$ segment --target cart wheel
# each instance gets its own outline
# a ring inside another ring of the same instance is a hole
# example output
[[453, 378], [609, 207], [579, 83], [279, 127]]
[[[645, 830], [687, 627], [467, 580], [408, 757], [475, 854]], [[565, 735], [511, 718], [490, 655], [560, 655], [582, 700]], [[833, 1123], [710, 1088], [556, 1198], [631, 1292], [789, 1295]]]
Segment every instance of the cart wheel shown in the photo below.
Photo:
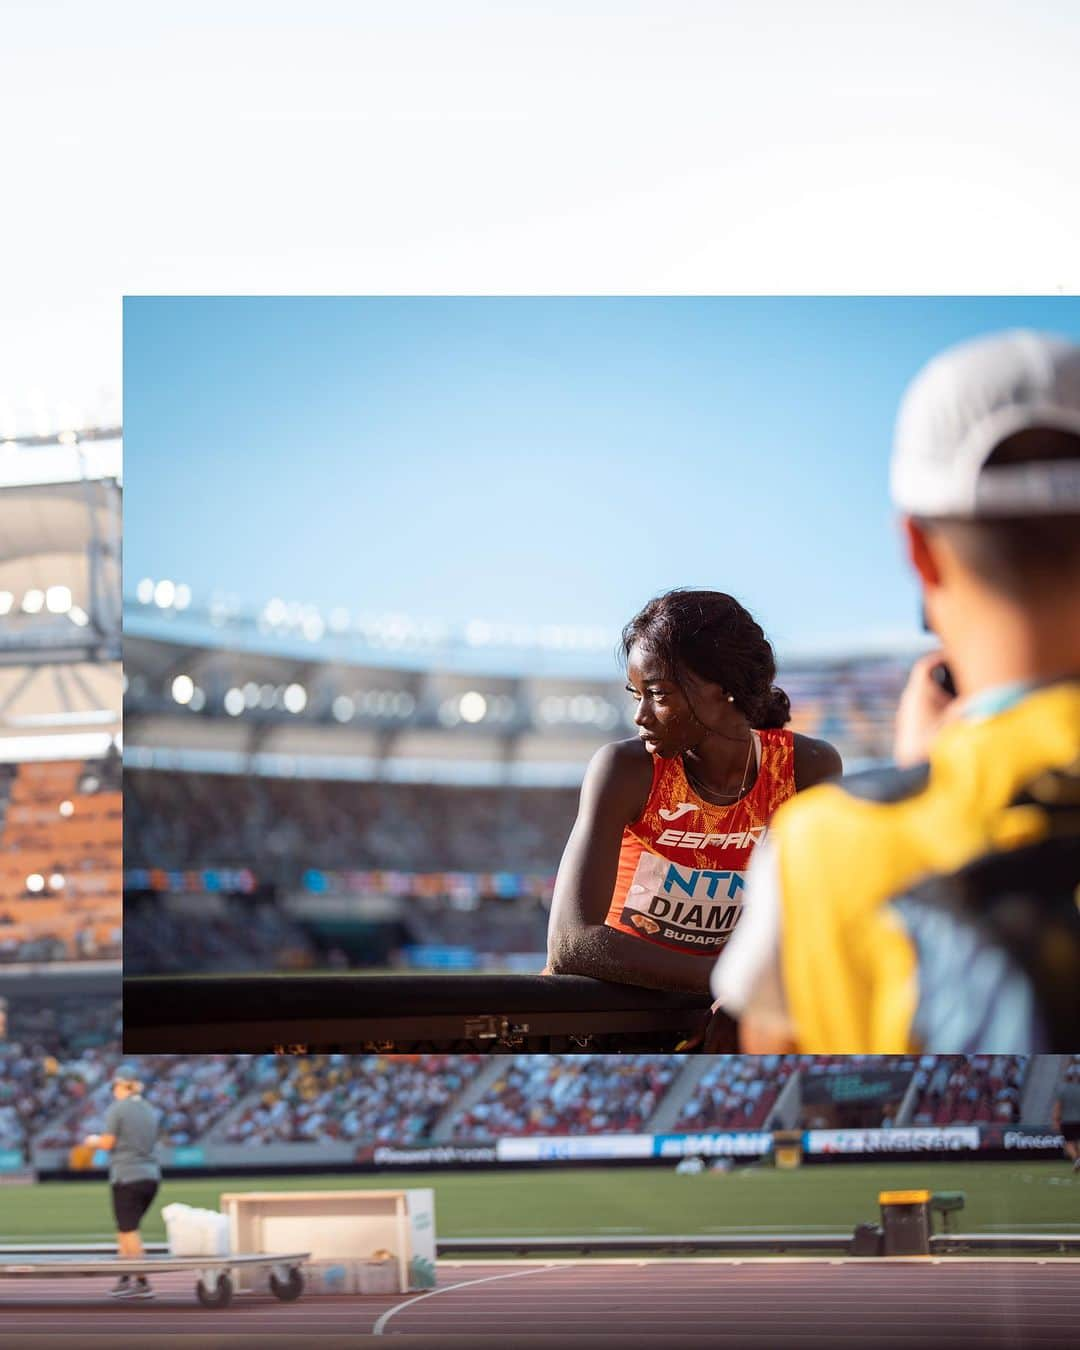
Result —
[[196, 1294], [201, 1305], [208, 1308], [221, 1309], [227, 1307], [232, 1300], [233, 1290], [232, 1280], [226, 1272], [219, 1277], [215, 1287], [211, 1290], [201, 1279], [196, 1282]]
[[269, 1282], [271, 1291], [280, 1301], [293, 1301], [300, 1297], [304, 1287], [304, 1279], [301, 1270], [297, 1267], [293, 1267], [289, 1269], [287, 1281], [280, 1281], [274, 1271], [270, 1273]]

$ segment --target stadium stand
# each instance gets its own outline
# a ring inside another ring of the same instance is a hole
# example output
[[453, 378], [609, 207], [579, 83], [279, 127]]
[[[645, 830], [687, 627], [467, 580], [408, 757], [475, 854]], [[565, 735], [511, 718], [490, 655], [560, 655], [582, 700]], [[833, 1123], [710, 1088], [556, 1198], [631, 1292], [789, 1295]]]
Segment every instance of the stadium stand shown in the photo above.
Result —
[[46, 1146], [58, 1131], [66, 1144], [73, 1141], [67, 1123], [85, 1099], [92, 1084], [100, 1082], [119, 1061], [122, 1018], [120, 998], [26, 995], [8, 1001], [8, 1040], [0, 1039], [0, 1147], [22, 1148], [31, 1142]]
[[122, 803], [117, 762], [108, 760], [96, 762], [44, 761], [7, 766], [7, 794], [0, 843], [0, 961], [71, 960], [121, 956], [121, 891]]
[[[538, 970], [543, 963], [551, 884], [575, 811], [576, 791], [541, 788], [498, 790], [459, 786], [297, 781], [132, 770], [125, 778], [127, 896], [125, 964], [129, 974], [362, 967], [416, 968], [426, 964]], [[141, 874], [152, 888], [169, 886], [203, 868], [216, 875], [242, 872], [258, 879], [256, 900], [186, 894], [180, 919], [155, 889], [133, 884]], [[339, 904], [326, 906], [325, 895], [347, 897], [353, 922]], [[386, 901], [377, 914], [370, 913], [372, 898]]]
[[[791, 1080], [830, 1076], [846, 1082], [841, 1065], [806, 1064], [796, 1056], [719, 1056], [710, 1061], [667, 1055], [519, 1055], [495, 1062], [483, 1055], [370, 1056], [308, 1056], [160, 1055], [135, 1058], [149, 1099], [163, 1112], [163, 1142], [172, 1147], [212, 1141], [243, 1146], [254, 1163], [263, 1147], [331, 1143], [419, 1145], [439, 1140], [463, 1144], [513, 1136], [637, 1133], [659, 1128], [690, 1132], [774, 1128], [783, 1123], [776, 1109]], [[32, 1001], [13, 1016], [15, 1036], [0, 1044], [0, 1148], [66, 1150], [99, 1127], [110, 1098], [111, 1074], [121, 1059], [119, 1002], [69, 999], [50, 1010]], [[898, 1122], [894, 1101], [884, 1097], [860, 1112], [858, 1126], [1020, 1123], [1025, 1061], [1012, 1056], [924, 1057], [912, 1065], [876, 1066], [876, 1073], [901, 1072], [919, 1097], [913, 1114]], [[1062, 1081], [1080, 1081], [1079, 1055], [1062, 1068]], [[690, 1093], [673, 1117], [664, 1102], [678, 1103], [680, 1081]], [[829, 1126], [846, 1126], [842, 1116]]]
[[[144, 1095], [161, 1113], [161, 1139], [170, 1146], [189, 1144], [202, 1137], [232, 1108], [252, 1084], [253, 1067], [248, 1057], [222, 1056], [147, 1056], [140, 1059], [139, 1068], [144, 1077]], [[99, 1131], [112, 1098], [110, 1076], [114, 1064], [103, 1065], [103, 1077], [89, 1085], [87, 1095], [74, 1112], [58, 1126], [61, 1136], [73, 1142], [87, 1133]]]
[[[318, 948], [303, 926], [289, 919], [272, 901], [259, 903], [213, 896], [201, 896], [201, 912], [173, 912], [155, 898], [129, 894], [125, 904], [124, 962], [127, 973], [162, 972], [230, 972], [265, 970], [305, 970], [320, 964]], [[334, 965], [330, 959], [320, 963]]]
[[1025, 1057], [1011, 1055], [978, 1055], [964, 1058], [957, 1056], [923, 1057], [916, 1072], [916, 1083], [919, 1094], [913, 1113], [913, 1123], [939, 1125], [947, 1123], [1011, 1124], [1019, 1120], [1023, 1080], [1028, 1067]]
[[251, 868], [263, 881], [295, 886], [308, 869], [334, 870], [380, 868], [414, 871], [523, 871], [555, 869], [576, 811], [577, 792], [570, 789], [500, 789], [442, 785], [319, 781], [130, 770], [124, 781], [129, 837], [125, 866], [163, 868]]
[[223, 1136], [228, 1142], [258, 1145], [280, 1142], [314, 1142], [340, 1140], [413, 1144], [428, 1139], [438, 1118], [488, 1062], [483, 1055], [428, 1055], [417, 1061], [398, 1056], [351, 1057], [336, 1055], [288, 1060], [281, 1057], [259, 1057], [251, 1072], [255, 1096], [229, 1122]]
[[452, 1137], [460, 1140], [509, 1135], [575, 1134], [633, 1132], [643, 1129], [683, 1065], [668, 1055], [630, 1054], [617, 1057], [596, 1057], [564, 1055], [515, 1055], [479, 1100], [454, 1119]]
[[698, 1082], [691, 1098], [684, 1104], [678, 1119], [678, 1128], [682, 1130], [725, 1129], [756, 1129], [764, 1126], [787, 1080], [800, 1066], [799, 1057], [770, 1055], [760, 1057], [720, 1056]]

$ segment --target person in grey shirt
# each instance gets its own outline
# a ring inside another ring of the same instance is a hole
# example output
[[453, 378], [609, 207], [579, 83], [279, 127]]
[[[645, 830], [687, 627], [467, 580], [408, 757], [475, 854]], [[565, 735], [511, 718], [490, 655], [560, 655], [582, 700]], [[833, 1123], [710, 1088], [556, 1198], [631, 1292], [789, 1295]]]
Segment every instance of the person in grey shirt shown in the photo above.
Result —
[[[88, 1137], [85, 1142], [90, 1147], [111, 1153], [109, 1172], [118, 1242], [118, 1256], [123, 1259], [141, 1259], [146, 1255], [139, 1232], [141, 1221], [156, 1196], [161, 1176], [160, 1166], [154, 1154], [159, 1125], [159, 1113], [143, 1097], [137, 1069], [133, 1064], [121, 1064], [114, 1075], [112, 1087], [114, 1099], [106, 1114], [103, 1134]], [[145, 1275], [135, 1279], [123, 1274], [112, 1292], [115, 1297], [148, 1299], [154, 1296]]]

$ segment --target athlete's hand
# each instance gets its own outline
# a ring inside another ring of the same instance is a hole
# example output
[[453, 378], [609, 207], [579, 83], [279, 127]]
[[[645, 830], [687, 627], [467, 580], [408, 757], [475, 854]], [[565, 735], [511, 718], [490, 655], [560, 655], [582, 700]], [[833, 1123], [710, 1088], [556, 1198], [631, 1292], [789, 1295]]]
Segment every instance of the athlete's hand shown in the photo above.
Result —
[[922, 656], [914, 665], [900, 699], [895, 723], [894, 758], [898, 767], [909, 767], [926, 761], [932, 744], [955, 708], [956, 700], [943, 689], [932, 672], [945, 661], [944, 652], [936, 651]]

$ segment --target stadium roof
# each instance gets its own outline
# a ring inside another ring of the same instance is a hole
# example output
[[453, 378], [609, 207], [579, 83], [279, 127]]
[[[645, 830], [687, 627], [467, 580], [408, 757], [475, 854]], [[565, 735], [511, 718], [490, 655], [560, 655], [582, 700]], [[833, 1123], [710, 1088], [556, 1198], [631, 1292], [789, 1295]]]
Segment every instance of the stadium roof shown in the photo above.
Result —
[[83, 757], [103, 752], [120, 732], [122, 698], [120, 656], [121, 634], [120, 585], [121, 490], [117, 476], [119, 447], [98, 447], [94, 456], [68, 445], [39, 450], [5, 447], [0, 456], [0, 759]]
[[107, 537], [113, 503], [109, 480], [80, 482], [39, 483], [10, 486], [0, 484], [0, 577], [6, 581], [9, 569], [20, 563], [26, 565], [43, 557], [81, 559], [95, 537]]

